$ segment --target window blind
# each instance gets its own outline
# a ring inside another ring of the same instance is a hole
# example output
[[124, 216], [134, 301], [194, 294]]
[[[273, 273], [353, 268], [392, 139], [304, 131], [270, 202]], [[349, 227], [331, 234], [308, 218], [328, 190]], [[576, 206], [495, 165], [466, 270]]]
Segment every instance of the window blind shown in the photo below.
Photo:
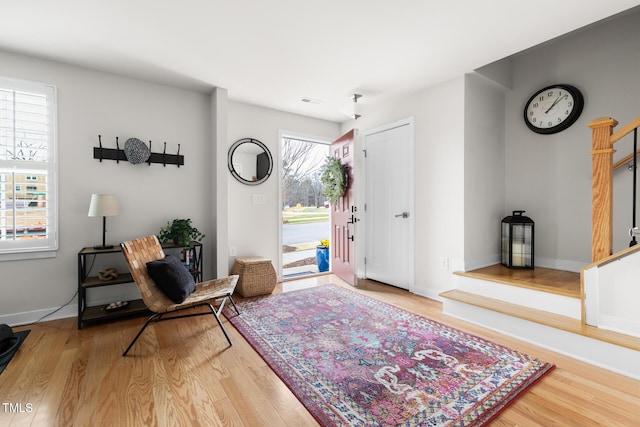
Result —
[[0, 255], [9, 254], [53, 251], [57, 250], [57, 221], [56, 132], [56, 90], [54, 86], [39, 83], [0, 78]]

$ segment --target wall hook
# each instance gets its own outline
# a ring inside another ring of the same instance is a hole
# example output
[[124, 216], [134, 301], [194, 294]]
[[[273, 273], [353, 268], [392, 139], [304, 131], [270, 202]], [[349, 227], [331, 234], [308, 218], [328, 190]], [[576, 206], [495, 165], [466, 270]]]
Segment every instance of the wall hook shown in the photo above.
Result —
[[163, 151], [162, 158], [163, 167], [166, 167], [166, 142], [164, 142], [164, 147]]
[[[177, 154], [167, 154], [166, 149], [167, 142], [164, 142], [163, 153], [155, 153], [151, 152], [152, 142], [153, 141], [149, 140], [149, 150], [150, 154], [147, 160], [148, 165], [155, 163], [161, 163], [165, 168], [167, 164], [180, 166], [184, 165], [184, 156], [180, 154], [181, 144], [178, 144], [178, 149]], [[110, 160], [116, 160], [117, 164], [121, 160], [127, 160], [127, 157], [123, 149], [119, 148], [119, 137], [116, 137], [116, 148], [104, 148], [101, 139], [101, 134], [98, 135], [99, 147], [93, 147], [93, 158], [102, 162], [103, 159]]]
[[100, 149], [99, 154], [99, 161], [102, 162], [102, 148], [101, 135], [98, 135], [99, 141], [99, 147]]

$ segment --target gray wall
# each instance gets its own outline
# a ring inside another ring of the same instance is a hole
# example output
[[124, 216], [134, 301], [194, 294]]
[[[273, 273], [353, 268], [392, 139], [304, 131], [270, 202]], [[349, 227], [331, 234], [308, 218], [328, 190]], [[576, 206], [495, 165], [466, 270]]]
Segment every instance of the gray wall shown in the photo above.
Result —
[[[522, 209], [536, 221], [536, 265], [577, 271], [590, 262], [591, 226], [591, 132], [586, 124], [598, 117], [611, 116], [625, 124], [640, 114], [640, 85], [636, 82], [640, 65], [640, 12], [636, 11], [534, 48], [421, 92], [364, 106], [363, 117], [343, 124], [343, 132], [353, 127], [365, 131], [410, 116], [415, 118], [416, 137], [415, 184], [416, 215], [415, 284], [414, 292], [433, 297], [452, 286], [450, 271], [470, 269], [499, 262], [499, 222], [515, 209]], [[581, 89], [585, 96], [585, 107], [581, 117], [572, 127], [556, 135], [536, 135], [527, 128], [522, 119], [524, 104], [535, 90], [554, 83], [571, 83]], [[628, 244], [630, 178], [627, 172], [618, 171], [615, 178], [615, 249], [620, 250]], [[632, 152], [628, 140], [617, 147], [621, 156]], [[439, 264], [442, 258], [448, 258], [449, 270], [443, 270]], [[360, 204], [364, 203], [361, 187]]]
[[[228, 274], [228, 244], [236, 245], [240, 255], [258, 254], [278, 259], [278, 166], [274, 166], [274, 175], [263, 186], [247, 187], [234, 181], [227, 169], [227, 150], [234, 140], [247, 136], [260, 139], [267, 144], [277, 160], [279, 129], [330, 138], [338, 135], [339, 124], [239, 103], [229, 103], [224, 89], [215, 89], [212, 94], [204, 94], [26, 56], [0, 51], [0, 75], [56, 85], [58, 89], [58, 137], [59, 156], [60, 246], [56, 258], [0, 262], [0, 323], [18, 324], [31, 322], [70, 301], [77, 289], [77, 253], [83, 247], [101, 243], [102, 220], [87, 216], [91, 193], [115, 193], [121, 205], [121, 215], [107, 219], [107, 241], [115, 244], [134, 237], [156, 233], [172, 218], [191, 218], [195, 226], [207, 235], [204, 241], [205, 279]], [[119, 136], [121, 148], [129, 136], [153, 141], [152, 151], [162, 151], [162, 142], [167, 141], [167, 153], [175, 153], [179, 142], [186, 166], [134, 165], [125, 162], [93, 160], [93, 147], [98, 145], [98, 134], [102, 134], [103, 147], [115, 148], [115, 137]], [[140, 297], [134, 284], [125, 284], [97, 289], [89, 294], [90, 305]], [[92, 270], [92, 276], [105, 267], [115, 267], [126, 272], [126, 266], [118, 254], [98, 258]], [[72, 316], [77, 313], [76, 298], [52, 318]], [[256, 192], [266, 194], [267, 206], [251, 206], [251, 194]]]
[[[115, 193], [120, 201], [121, 215], [107, 219], [107, 241], [113, 243], [142, 235], [157, 233], [168, 220], [177, 217], [189, 217], [204, 234], [213, 235], [206, 209], [212, 204], [210, 175], [201, 173], [210, 168], [208, 153], [210, 149], [210, 115], [209, 96], [203, 94], [0, 51], [0, 75], [57, 85], [58, 92], [59, 249], [56, 258], [0, 262], [0, 324], [6, 315], [24, 313], [27, 319], [37, 318], [69, 301], [77, 290], [76, 254], [83, 247], [101, 243], [102, 219], [87, 217], [91, 193]], [[121, 148], [129, 136], [153, 141], [152, 151], [162, 151], [162, 142], [167, 141], [167, 152], [176, 152], [178, 142], [185, 157], [185, 166], [180, 168], [160, 165], [133, 165], [125, 162], [93, 160], [93, 147], [98, 145], [98, 134], [102, 135], [103, 147], [115, 148], [115, 137], [119, 136]], [[124, 298], [138, 293], [134, 285], [119, 285], [106, 293], [101, 290], [90, 295], [93, 300]], [[126, 268], [117, 256], [95, 262], [93, 274], [106, 266]], [[205, 239], [205, 254], [211, 254], [213, 239]], [[72, 314], [76, 310], [74, 305], [62, 312]], [[208, 259], [204, 275], [210, 275], [210, 263]]]
[[[0, 51], [0, 75], [57, 84], [59, 93], [60, 249], [56, 258], [33, 261], [0, 262], [0, 322], [21, 317], [32, 319], [69, 301], [76, 289], [76, 254], [81, 247], [99, 243], [101, 231], [100, 219], [86, 217], [89, 199], [92, 192], [115, 192], [121, 200], [122, 215], [108, 219], [108, 240], [114, 242], [155, 232], [171, 218], [188, 216], [207, 236], [204, 247], [209, 265], [204, 276], [213, 277], [215, 232], [221, 233], [221, 246], [217, 252], [218, 272], [224, 272], [229, 261], [227, 245], [236, 247], [240, 255], [258, 254], [278, 258], [278, 183], [275, 175], [260, 187], [239, 185], [226, 171], [226, 149], [238, 138], [250, 136], [263, 140], [277, 159], [279, 131], [285, 131], [331, 138], [353, 127], [368, 130], [411, 116], [415, 119], [416, 138], [415, 225], [415, 292], [434, 297], [451, 286], [451, 271], [497, 261], [497, 222], [513, 209], [524, 209], [536, 222], [536, 263], [576, 270], [590, 261], [591, 195], [590, 120], [610, 115], [624, 124], [640, 114], [640, 85], [636, 82], [640, 67], [640, 11], [534, 48], [487, 68], [485, 75], [501, 82], [497, 86], [476, 75], [460, 76], [430, 89], [367, 106], [360, 121], [337, 124], [234, 102], [226, 103], [226, 93], [203, 94]], [[548, 136], [535, 135], [522, 123], [522, 109], [531, 92], [555, 82], [573, 83], [585, 93], [585, 110], [576, 124], [559, 134]], [[169, 152], [180, 143], [186, 164], [184, 168], [122, 164], [94, 160], [91, 153], [100, 132], [106, 146], [113, 144], [115, 136], [154, 140], [154, 152], [161, 141], [167, 141]], [[615, 249], [626, 247], [629, 210], [626, 200], [630, 183], [622, 170], [616, 174]], [[119, 290], [96, 294], [96, 299], [105, 300], [136, 294], [129, 284]], [[257, 208], [251, 201], [254, 193], [265, 193], [266, 205]], [[628, 141], [616, 146], [621, 156], [631, 151]], [[440, 258], [449, 259], [449, 270], [440, 268]], [[65, 312], [73, 316], [74, 306]], [[213, 123], [221, 118], [229, 123]]]
[[[321, 120], [238, 102], [230, 102], [228, 112], [228, 131], [227, 150], [236, 141], [242, 138], [256, 138], [267, 146], [275, 161], [272, 174], [263, 184], [251, 186], [240, 183], [227, 172], [228, 206], [228, 246], [236, 248], [238, 256], [262, 256], [271, 259], [277, 271], [280, 271], [281, 258], [280, 232], [281, 216], [280, 192], [281, 163], [280, 159], [281, 143], [279, 136], [282, 132], [302, 136], [332, 140], [339, 136], [339, 127], [337, 123]], [[264, 196], [264, 203], [254, 204], [254, 195], [259, 197]], [[233, 262], [233, 258], [229, 258], [229, 268]], [[227, 168], [226, 162], [219, 167]], [[228, 247], [220, 250], [230, 251]]]
[[505, 95], [506, 88], [491, 82], [478, 74], [470, 74], [465, 77], [464, 160], [464, 269], [468, 270], [500, 262], [499, 251], [500, 220], [505, 216], [505, 137], [504, 133]]
[[[516, 56], [512, 59], [513, 89], [507, 93], [505, 121], [506, 161], [506, 211], [523, 208], [536, 223], [536, 261], [552, 267], [577, 269], [591, 261], [591, 155], [591, 131], [587, 124], [598, 117], [613, 117], [623, 125], [640, 115], [640, 86], [638, 79], [640, 64], [640, 11], [531, 49]], [[585, 107], [579, 120], [569, 129], [554, 135], [537, 135], [526, 128], [522, 118], [524, 105], [530, 95], [538, 89], [555, 83], [568, 83], [580, 88], [585, 98]], [[631, 209], [631, 173], [620, 170], [615, 173], [614, 227], [616, 234], [614, 241], [614, 252], [628, 246]], [[616, 159], [632, 152], [631, 140], [616, 143]]]

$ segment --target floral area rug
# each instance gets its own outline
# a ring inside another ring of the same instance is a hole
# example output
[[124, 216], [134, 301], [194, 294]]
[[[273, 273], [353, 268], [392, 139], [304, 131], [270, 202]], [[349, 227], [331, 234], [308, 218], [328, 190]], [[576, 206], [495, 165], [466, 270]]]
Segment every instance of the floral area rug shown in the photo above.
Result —
[[322, 426], [476, 426], [486, 424], [529, 387], [552, 370], [554, 366], [510, 349], [349, 290], [335, 286], [328, 285], [242, 301], [237, 304], [241, 314], [228, 310], [225, 315], [319, 422]]

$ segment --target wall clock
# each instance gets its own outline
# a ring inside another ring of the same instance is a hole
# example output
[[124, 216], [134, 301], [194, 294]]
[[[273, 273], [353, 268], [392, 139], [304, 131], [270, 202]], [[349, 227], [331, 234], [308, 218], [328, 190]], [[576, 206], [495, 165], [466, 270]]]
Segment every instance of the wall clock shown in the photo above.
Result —
[[541, 134], [551, 134], [559, 132], [566, 129], [574, 123], [579, 117], [582, 111], [584, 104], [584, 99], [580, 91], [574, 86], [563, 84], [558, 84], [546, 87], [538, 91], [530, 97], [525, 106], [524, 111], [524, 120], [527, 126], [534, 132]]

